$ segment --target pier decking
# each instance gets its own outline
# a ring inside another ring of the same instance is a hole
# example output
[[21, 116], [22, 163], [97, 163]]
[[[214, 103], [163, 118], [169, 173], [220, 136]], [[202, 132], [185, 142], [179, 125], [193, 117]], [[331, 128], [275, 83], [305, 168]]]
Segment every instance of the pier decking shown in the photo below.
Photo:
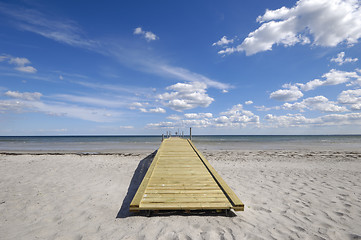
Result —
[[226, 210], [233, 209], [236, 211], [244, 211], [244, 205], [230, 188], [199, 151], [198, 151], [190, 140], [173, 137], [163, 141], [132, 201], [130, 205], [130, 211], [155, 210]]

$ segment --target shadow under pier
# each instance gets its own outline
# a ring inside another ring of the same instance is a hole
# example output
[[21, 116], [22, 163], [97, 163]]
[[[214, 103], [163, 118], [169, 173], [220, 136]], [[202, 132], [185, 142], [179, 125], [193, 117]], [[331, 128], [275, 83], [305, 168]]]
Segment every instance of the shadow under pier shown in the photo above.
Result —
[[129, 212], [129, 208], [130, 204], [134, 197], [146, 173], [155, 156], [157, 152], [157, 150], [152, 153], [140, 161], [136, 169], [132, 178], [125, 198], [124, 199], [120, 209], [116, 217], [117, 218], [125, 218], [133, 215], [133, 213]]

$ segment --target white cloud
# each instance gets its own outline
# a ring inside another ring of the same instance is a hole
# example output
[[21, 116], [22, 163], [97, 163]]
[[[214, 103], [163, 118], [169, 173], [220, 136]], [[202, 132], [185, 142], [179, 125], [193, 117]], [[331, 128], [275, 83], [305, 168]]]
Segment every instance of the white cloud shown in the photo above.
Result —
[[346, 107], [340, 106], [338, 106], [335, 102], [331, 101], [329, 101], [326, 97], [322, 96], [315, 96], [317, 97], [312, 97], [304, 99], [302, 102], [292, 103], [294, 104], [286, 103], [282, 106], [283, 109], [288, 110], [298, 110], [303, 112], [305, 110], [303, 109], [315, 110], [323, 112], [343, 112], [348, 111]]
[[349, 90], [343, 91], [339, 94], [338, 99], [339, 103], [351, 105], [351, 109], [354, 110], [361, 110], [361, 89], [356, 89], [354, 90]]
[[143, 31], [141, 27], [137, 27], [137, 29], [136, 27], [133, 33], [137, 35], [138, 34], [143, 34]]
[[159, 39], [154, 33], [150, 32], [146, 32], [145, 34], [145, 38], [149, 41], [151, 41]]
[[219, 52], [219, 54], [223, 54], [244, 51], [249, 55], [264, 51], [271, 50], [274, 44], [288, 46], [292, 46], [298, 43], [332, 47], [344, 42], [350, 45], [356, 44], [361, 36], [361, 12], [360, 1], [352, 0], [299, 0], [294, 7], [290, 8], [284, 7], [274, 10], [266, 10], [265, 15], [257, 17], [257, 22], [261, 23], [260, 27], [248, 35], [240, 45], [228, 48]]
[[[281, 89], [271, 93], [269, 98], [287, 102], [294, 101], [304, 96], [301, 91], [308, 91], [316, 89], [317, 87], [324, 86], [337, 85], [345, 83], [349, 83], [347, 85], [361, 85], [361, 75], [358, 74], [358, 70], [352, 72], [348, 72], [332, 69], [329, 72], [322, 75], [322, 80], [318, 79], [314, 79], [304, 84], [302, 83], [288, 84], [284, 84], [282, 87], [287, 89]], [[299, 108], [299, 103], [294, 104], [286, 104], [282, 107], [291, 108], [289, 109]], [[258, 110], [262, 110], [261, 108]]]
[[23, 102], [16, 100], [0, 100], [0, 112], [1, 114], [6, 112], [7, 111], [22, 112], [23, 110], [26, 106]]
[[249, 125], [259, 126], [259, 117], [251, 112], [243, 109], [243, 105], [239, 104], [232, 107], [232, 108], [225, 112], [220, 113], [218, 117], [214, 117], [212, 113], [190, 113], [184, 114], [185, 120], [180, 116], [174, 116], [167, 118], [175, 121], [173, 122], [167, 122], [153, 123], [146, 125], [149, 127], [158, 128], [169, 127], [167, 128], [178, 127], [195, 127], [197, 128], [214, 127], [220, 128], [225, 127], [229, 127], [234, 128], [245, 127]]
[[331, 69], [330, 72], [327, 73], [322, 76], [323, 78], [327, 78], [326, 79], [323, 84], [323, 86], [332, 85], [336, 85], [344, 83], [351, 81], [351, 79], [357, 79], [361, 76], [358, 76], [356, 72], [346, 72], [333, 69]]
[[21, 67], [16, 67], [15, 70], [17, 70], [21, 72], [32, 73], [36, 73], [37, 71], [38, 70], [31, 66], [19, 66]]
[[292, 46], [301, 41], [297, 35], [296, 36], [297, 30], [296, 31], [297, 25], [293, 18], [286, 20], [277, 22], [273, 21], [262, 24], [260, 28], [249, 34], [247, 38], [245, 38], [239, 49], [246, 52], [246, 55], [252, 55], [259, 52], [264, 51], [271, 50], [274, 44], [281, 44], [287, 46]]
[[120, 129], [134, 129], [134, 126], [126, 125], [128, 126], [119, 126]]
[[10, 57], [9, 62], [10, 64], [14, 64], [19, 66], [23, 66], [27, 64], [28, 64], [32, 63], [26, 58], [21, 58], [17, 57], [13, 58], [15, 57]]
[[181, 116], [173, 114], [169, 116], [166, 118], [168, 119], [177, 121], [181, 119]]
[[259, 123], [259, 116], [258, 116], [254, 114], [250, 111], [244, 110], [242, 104], [238, 104], [236, 105], [235, 105], [229, 110], [225, 112], [220, 113], [220, 117], [214, 119], [215, 123], [216, 123], [215, 126], [220, 127], [238, 127], [242, 126], [243, 127], [247, 125], [248, 124], [254, 124], [258, 125]]
[[166, 111], [166, 110], [160, 107], [156, 107], [158, 108], [149, 109], [148, 112], [153, 113], [165, 113]]
[[213, 114], [211, 113], [186, 113], [188, 114], [184, 114], [185, 118], [189, 119], [193, 119], [208, 118], [212, 118], [213, 116]]
[[133, 110], [138, 110], [144, 113], [165, 113], [166, 111], [166, 110], [160, 107], [147, 109], [149, 105], [149, 103], [147, 102], [143, 103], [137, 102], [135, 102], [131, 104], [129, 108]]
[[276, 116], [271, 114], [265, 115], [265, 119], [270, 125], [267, 127], [298, 127], [321, 126], [334, 126], [341, 125], [339, 126], [346, 125], [361, 125], [361, 113], [349, 113], [347, 114], [330, 114], [315, 118], [307, 118], [300, 114], [289, 114], [281, 116]]
[[226, 35], [225, 37], [224, 35], [220, 40], [212, 44], [212, 46], [218, 46], [216, 45], [220, 46], [227, 45], [234, 42], [234, 39], [227, 39]]
[[149, 104], [147, 103], [145, 103], [135, 102], [131, 104], [129, 108], [133, 110], [136, 109], [143, 108], [147, 105]]
[[296, 83], [297, 87], [298, 86], [304, 91], [314, 90], [316, 88], [323, 85], [325, 81], [322, 81], [318, 79], [315, 79], [310, 81], [305, 84], [300, 83]]
[[296, 87], [294, 86], [290, 86], [289, 89], [281, 89], [271, 93], [270, 96], [271, 99], [275, 99], [281, 101], [295, 101], [300, 98], [303, 97], [303, 93]]
[[203, 75], [189, 71], [189, 70], [179, 67], [175, 67], [167, 65], [152, 65], [152, 69], [158, 71], [160, 74], [169, 76], [174, 77], [178, 79], [187, 81], [192, 82], [201, 82], [207, 85], [207, 86], [216, 88], [224, 90], [231, 88], [232, 87], [228, 84], [224, 83], [213, 80]]
[[246, 105], [250, 105], [253, 104], [253, 101], [249, 100], [245, 102]]
[[281, 108], [279, 106], [273, 107], [267, 107], [263, 105], [261, 106], [256, 106], [254, 107], [258, 110], [256, 111], [269, 111], [273, 109], [279, 110]]
[[240, 45], [235, 48], [236, 47], [229, 47], [223, 50], [218, 51], [218, 54], [224, 55], [227, 54], [231, 54], [238, 51], [238, 52], [242, 51], [242, 47], [241, 49]]
[[212, 126], [212, 124], [211, 120], [207, 119], [185, 119], [180, 122], [180, 126], [187, 128], [189, 127], [200, 128], [204, 128]]
[[21, 99], [31, 101], [36, 101], [41, 99], [42, 94], [38, 92], [32, 92], [34, 93], [28, 92], [23, 92], [23, 93], [16, 91], [7, 91], [4, 95], [12, 98]]
[[158, 98], [162, 101], [164, 105], [176, 111], [181, 111], [198, 107], [207, 107], [215, 100], [206, 94], [207, 85], [203, 83], [197, 82], [193, 82], [191, 83], [178, 83], [174, 85], [167, 87], [167, 90], [171, 90], [171, 92], [168, 92], [158, 95]]
[[1, 55], [1, 60], [0, 62], [2, 62], [6, 60], [8, 60], [8, 63], [12, 65], [16, 65], [14, 69], [21, 72], [32, 73], [36, 73], [37, 71], [37, 69], [31, 66], [24, 66], [32, 63], [26, 58], [13, 57], [9, 55], [3, 55], [2, 57]]
[[148, 41], [153, 41], [158, 39], [160, 38], [153, 33], [149, 31], [145, 31], [140, 27], [136, 27], [138, 28], [135, 28], [133, 33], [136, 35], [140, 35], [144, 36], [144, 38]]
[[158, 123], [151, 123], [147, 124], [147, 127], [150, 128], [172, 128], [178, 126], [173, 122], [162, 122]]
[[337, 63], [339, 65], [343, 65], [345, 63], [355, 62], [358, 61], [358, 58], [344, 58], [345, 56], [345, 52], [340, 52], [337, 56], [337, 57], [331, 59], [330, 61], [333, 62]]
[[309, 119], [304, 116], [300, 114], [289, 114], [281, 116], [276, 116], [271, 114], [267, 114], [265, 117], [265, 120], [273, 125], [271, 126], [274, 127], [289, 127], [306, 126], [310, 124], [314, 124], [316, 121], [313, 119]]
[[1, 55], [0, 58], [0, 62], [2, 62], [8, 59], [8, 56], [4, 55]]
[[320, 86], [336, 85], [344, 83], [351, 82], [351, 84], [354, 84], [361, 83], [361, 76], [356, 73], [358, 72], [348, 72], [332, 69], [327, 73], [326, 73], [321, 77], [326, 80], [323, 80], [315, 79], [304, 84], [300, 83], [298, 83], [294, 84], [302, 89], [302, 90], [307, 91], [312, 90]]

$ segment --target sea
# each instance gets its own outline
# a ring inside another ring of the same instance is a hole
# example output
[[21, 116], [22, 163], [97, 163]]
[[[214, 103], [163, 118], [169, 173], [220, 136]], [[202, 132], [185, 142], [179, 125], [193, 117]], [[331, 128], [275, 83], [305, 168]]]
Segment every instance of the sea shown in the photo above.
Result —
[[[99, 154], [107, 153], [140, 152], [149, 152], [154, 151], [160, 147], [162, 136], [0, 136], [0, 152], [4, 153], [19, 152], [35, 152], [76, 153]], [[199, 150], [276, 150], [310, 150], [333, 151], [361, 151], [361, 135], [197, 135], [192, 137], [192, 141]]]

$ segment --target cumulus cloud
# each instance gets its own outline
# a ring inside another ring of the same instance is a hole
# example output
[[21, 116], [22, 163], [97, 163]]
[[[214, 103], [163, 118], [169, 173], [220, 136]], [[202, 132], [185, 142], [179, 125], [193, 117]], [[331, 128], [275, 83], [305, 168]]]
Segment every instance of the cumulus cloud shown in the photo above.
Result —
[[31, 66], [25, 66], [31, 64], [31, 62], [26, 58], [13, 57], [9, 55], [2, 55], [1, 58], [0, 62], [6, 61], [7, 60], [9, 64], [14, 65], [15, 65], [14, 69], [21, 72], [30, 73], [36, 73], [37, 71], [37, 69]]
[[205, 83], [195, 82], [190, 83], [178, 83], [170, 86], [165, 89], [172, 91], [168, 92], [156, 96], [162, 101], [164, 105], [176, 111], [181, 111], [198, 107], [207, 107], [215, 100], [208, 96], [206, 92], [207, 86]]
[[166, 118], [168, 119], [177, 121], [181, 119], [182, 119], [182, 117], [178, 115], [174, 114], [171, 115]]
[[341, 52], [337, 55], [338, 56], [333, 58], [329, 61], [337, 63], [339, 65], [343, 65], [345, 63], [349, 63], [358, 61], [358, 58], [345, 58], [345, 52]]
[[265, 119], [270, 125], [267, 127], [298, 127], [321, 126], [325, 126], [348, 125], [355, 125], [353, 124], [361, 125], [361, 113], [349, 113], [345, 114], [330, 114], [315, 118], [308, 118], [300, 114], [289, 114], [285, 115], [277, 116], [270, 114], [265, 115]]
[[220, 117], [214, 119], [215, 125], [215, 126], [220, 127], [237, 127], [241, 126], [243, 127], [249, 124], [254, 124], [258, 125], [259, 123], [259, 116], [256, 115], [250, 111], [244, 110], [242, 104], [237, 104], [232, 107], [232, 108], [225, 112], [220, 113]]
[[348, 111], [346, 107], [342, 106], [338, 106], [335, 102], [331, 101], [329, 101], [326, 97], [322, 96], [315, 96], [317, 97], [312, 97], [304, 99], [303, 101], [291, 104], [289, 103], [285, 103], [282, 108], [286, 110], [298, 110], [302, 112], [305, 110], [303, 109], [315, 110], [323, 112], [343, 112]]
[[225, 37], [224, 35], [220, 40], [212, 44], [212, 46], [220, 46], [227, 45], [234, 42], [234, 39], [227, 39], [226, 35]]
[[341, 43], [345, 43], [351, 45], [356, 44], [361, 36], [361, 5], [360, 1], [352, 0], [299, 0], [294, 7], [290, 8], [284, 7], [274, 10], [266, 10], [265, 14], [257, 18], [257, 22], [261, 24], [259, 28], [249, 34], [240, 45], [219, 51], [219, 54], [228, 54], [236, 52], [245, 51], [246, 55], [252, 55], [264, 51], [272, 50], [273, 45], [292, 46], [296, 44], [311, 44], [321, 46], [334, 47]]
[[158, 39], [160, 38], [153, 33], [149, 31], [145, 31], [140, 27], [136, 27], [138, 28], [135, 28], [133, 33], [136, 35], [141, 35], [148, 41], [153, 41]]
[[223, 127], [229, 127], [234, 128], [245, 127], [249, 125], [259, 126], [259, 116], [255, 115], [250, 111], [245, 110], [241, 104], [234, 105], [234, 106], [225, 112], [220, 113], [219, 116], [215, 116], [211, 113], [190, 113], [184, 114], [184, 117], [171, 115], [168, 119], [174, 120], [174, 122], [168, 122], [152, 123], [147, 125], [148, 127], [155, 128], [162, 128], [185, 127], [195, 127], [199, 128], [212, 127], [222, 128]]
[[311, 124], [313, 124], [316, 122], [315, 119], [309, 119], [304, 116], [300, 114], [289, 114], [280, 116], [276, 116], [271, 114], [267, 114], [265, 117], [265, 119], [267, 122], [272, 124], [272, 127], [294, 127], [303, 126]]
[[138, 110], [145, 113], [165, 113], [166, 111], [166, 110], [160, 107], [153, 108], [149, 108], [148, 110], [149, 103], [147, 102], [143, 103], [137, 102], [135, 102], [131, 104], [129, 108], [133, 110]]
[[145, 103], [135, 102], [130, 105], [130, 109], [134, 110], [135, 109], [139, 108], [143, 108], [150, 103]]
[[294, 84], [302, 89], [300, 90], [306, 91], [313, 90], [318, 87], [322, 86], [335, 85], [346, 83], [354, 84], [361, 83], [361, 76], [356, 72], [350, 72], [342, 71], [334, 69], [332, 69], [327, 73], [326, 73], [321, 77], [325, 80], [315, 79], [311, 81], [310, 81], [305, 84], [299, 83]]
[[[303, 96], [302, 91], [308, 91], [313, 90], [321, 86], [325, 86], [336, 85], [347, 83], [348, 86], [353, 85], [361, 85], [361, 76], [359, 71], [348, 72], [332, 69], [329, 72], [322, 75], [322, 79], [315, 79], [310, 81], [306, 83], [284, 84], [282, 87], [285, 89], [280, 89], [271, 93], [270, 96], [271, 99], [275, 99], [280, 101], [291, 102], [295, 101]], [[299, 103], [291, 104], [287, 103], [282, 107], [291, 109], [298, 108], [303, 105]]]
[[148, 110], [148, 112], [153, 113], [165, 113], [166, 111], [166, 110], [160, 107], [156, 107], [158, 108], [153, 108]]
[[248, 105], [249, 105], [253, 104], [253, 101], [249, 100], [250, 101], [246, 101], [245, 104]]
[[213, 116], [213, 114], [211, 113], [186, 113], [188, 114], [184, 114], [185, 118], [189, 119], [193, 119], [208, 118], [212, 118]]
[[343, 91], [339, 94], [338, 98], [338, 102], [342, 104], [345, 104], [350, 105], [352, 110], [361, 110], [361, 89], [357, 89], [353, 90], [349, 90]]
[[271, 93], [270, 96], [271, 99], [273, 99], [281, 101], [295, 101], [300, 98], [303, 97], [303, 94], [297, 87], [293, 86], [289, 86], [289, 89], [281, 89]]

